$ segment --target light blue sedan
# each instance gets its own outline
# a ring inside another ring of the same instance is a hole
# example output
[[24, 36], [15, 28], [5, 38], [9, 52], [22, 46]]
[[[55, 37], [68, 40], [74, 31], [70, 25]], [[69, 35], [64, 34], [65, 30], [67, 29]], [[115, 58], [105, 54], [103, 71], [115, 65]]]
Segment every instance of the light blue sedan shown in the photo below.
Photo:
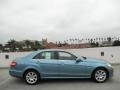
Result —
[[113, 69], [110, 63], [100, 60], [92, 58], [84, 57], [80, 56], [78, 57], [75, 55], [69, 52], [64, 50], [59, 50], [59, 49], [57, 50], [42, 50], [36, 51], [31, 54], [24, 57], [16, 60], [11, 63], [11, 66], [9, 72], [11, 76], [23, 78], [27, 84], [33, 85], [38, 83], [41, 79], [58, 79], [75, 78], [90, 78], [95, 81], [99, 83], [105, 82], [107, 79], [113, 76]]

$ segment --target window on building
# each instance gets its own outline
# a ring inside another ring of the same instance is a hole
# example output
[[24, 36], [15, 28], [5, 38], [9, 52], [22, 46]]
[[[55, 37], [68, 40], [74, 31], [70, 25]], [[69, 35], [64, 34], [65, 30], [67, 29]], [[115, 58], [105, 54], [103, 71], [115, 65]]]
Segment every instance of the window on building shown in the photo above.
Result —
[[9, 59], [9, 55], [5, 55], [5, 59]]

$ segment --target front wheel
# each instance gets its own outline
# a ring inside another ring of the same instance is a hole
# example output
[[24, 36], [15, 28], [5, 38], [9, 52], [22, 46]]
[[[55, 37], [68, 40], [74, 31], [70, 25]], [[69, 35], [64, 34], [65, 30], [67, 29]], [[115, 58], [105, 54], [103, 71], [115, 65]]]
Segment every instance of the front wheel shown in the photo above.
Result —
[[40, 79], [40, 75], [38, 74], [39, 73], [33, 70], [30, 70], [26, 72], [24, 76], [24, 79], [26, 83], [30, 85], [34, 85], [38, 83]]
[[93, 73], [93, 77], [91, 78], [95, 79], [93, 80], [99, 83], [102, 83], [106, 81], [108, 77], [107, 71], [103, 69], [98, 69]]

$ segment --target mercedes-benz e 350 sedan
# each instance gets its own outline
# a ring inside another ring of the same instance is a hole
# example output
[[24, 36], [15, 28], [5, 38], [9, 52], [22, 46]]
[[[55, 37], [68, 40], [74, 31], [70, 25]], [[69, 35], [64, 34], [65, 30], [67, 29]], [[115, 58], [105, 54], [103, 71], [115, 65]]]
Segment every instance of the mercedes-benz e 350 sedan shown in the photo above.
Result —
[[42, 79], [58, 79], [75, 78], [90, 78], [95, 81], [100, 83], [104, 82], [109, 78], [113, 76], [113, 69], [111, 65], [111, 64], [102, 60], [94, 59], [95, 58], [81, 57], [83, 56], [78, 57], [75, 55], [67, 51], [61, 50], [40, 50], [33, 52], [33, 53], [21, 58], [16, 60], [12, 62], [10, 66], [11, 66], [9, 72], [11, 76], [23, 78], [24, 79], [26, 83], [31, 85], [36, 84]]

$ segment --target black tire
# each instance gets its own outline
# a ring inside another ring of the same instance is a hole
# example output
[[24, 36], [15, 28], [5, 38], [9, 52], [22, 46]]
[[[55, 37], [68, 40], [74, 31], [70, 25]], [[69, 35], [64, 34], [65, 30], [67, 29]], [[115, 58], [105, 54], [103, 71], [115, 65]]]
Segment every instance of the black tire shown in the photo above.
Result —
[[99, 68], [95, 70], [92, 75], [92, 79], [96, 82], [98, 83], [102, 83], [106, 81], [108, 78], [108, 74], [106, 70], [102, 68]]
[[40, 79], [40, 75], [37, 71], [33, 70], [29, 70], [25, 72], [24, 77], [25, 82], [30, 85], [35, 85], [39, 83]]

